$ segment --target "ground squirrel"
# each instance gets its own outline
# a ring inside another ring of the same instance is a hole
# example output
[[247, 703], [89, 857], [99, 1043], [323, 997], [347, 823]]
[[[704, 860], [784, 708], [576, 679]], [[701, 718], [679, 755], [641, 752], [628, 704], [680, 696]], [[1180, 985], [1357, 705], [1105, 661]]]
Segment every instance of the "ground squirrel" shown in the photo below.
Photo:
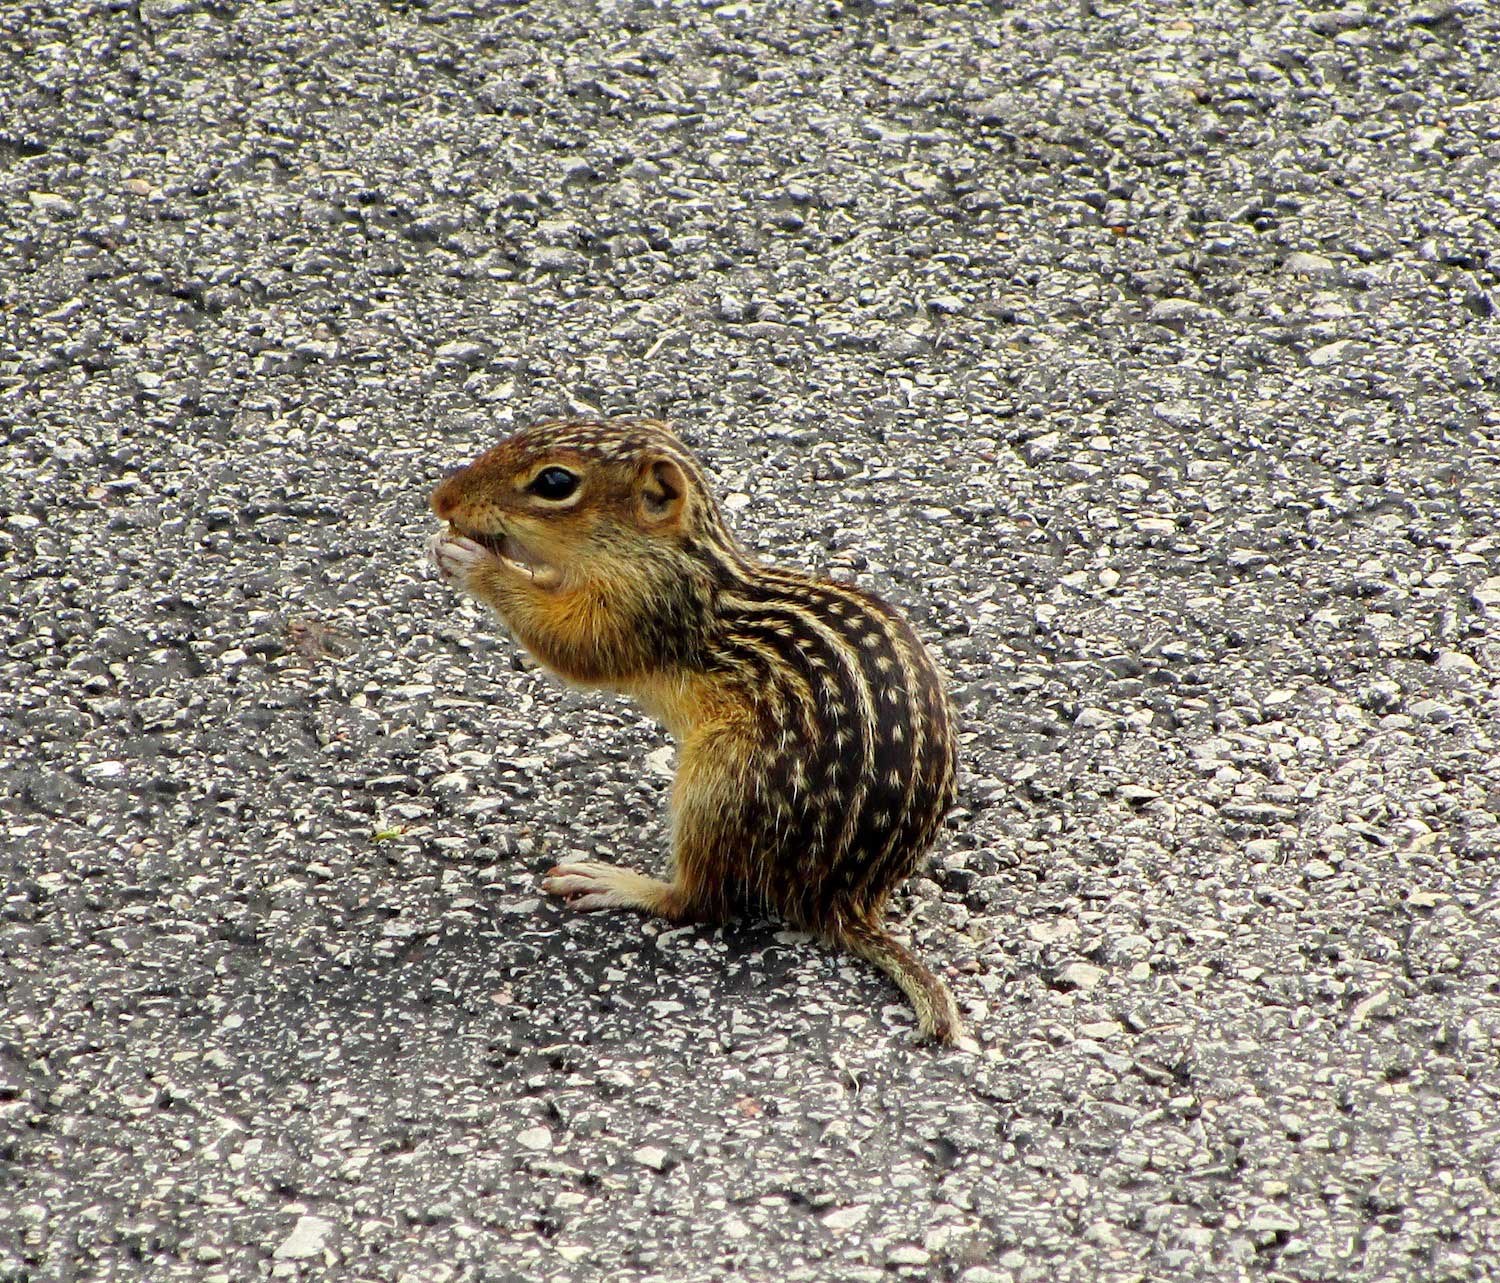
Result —
[[719, 921], [738, 908], [764, 908], [880, 966], [910, 998], [924, 1036], [969, 1047], [953, 998], [941, 980], [882, 924], [889, 893], [918, 866], [955, 795], [954, 723], [942, 680], [923, 644], [897, 610], [862, 589], [756, 563], [727, 530], [700, 465], [667, 426], [651, 420], [547, 421], [512, 436], [442, 481], [431, 497], [432, 510], [449, 526], [432, 540], [432, 557], [443, 579], [494, 607], [521, 645], [564, 680], [628, 694], [673, 734], [680, 754], [671, 800], [673, 850], [670, 882], [596, 861], [567, 862], [550, 869], [542, 886], [579, 909], [635, 908], [675, 921]]

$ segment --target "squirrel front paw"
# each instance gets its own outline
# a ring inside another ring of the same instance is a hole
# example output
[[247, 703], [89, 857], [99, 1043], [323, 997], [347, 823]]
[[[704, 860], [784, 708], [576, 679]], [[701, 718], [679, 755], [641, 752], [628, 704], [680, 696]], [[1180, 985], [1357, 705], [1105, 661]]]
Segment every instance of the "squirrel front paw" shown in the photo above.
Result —
[[446, 530], [433, 535], [428, 544], [429, 556], [440, 577], [445, 582], [463, 591], [469, 591], [469, 577], [473, 569], [489, 555], [483, 547], [473, 540]]

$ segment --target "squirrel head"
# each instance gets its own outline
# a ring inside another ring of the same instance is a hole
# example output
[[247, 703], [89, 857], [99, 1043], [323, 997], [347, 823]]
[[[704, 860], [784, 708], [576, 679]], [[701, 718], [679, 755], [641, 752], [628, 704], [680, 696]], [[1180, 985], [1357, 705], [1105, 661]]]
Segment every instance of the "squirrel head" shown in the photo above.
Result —
[[[702, 469], [683, 443], [662, 423], [644, 419], [543, 421], [514, 434], [441, 482], [430, 497], [434, 514], [491, 554], [481, 572], [470, 576], [470, 590], [494, 606], [526, 644], [566, 675], [582, 674], [608, 653], [649, 661], [636, 653], [647, 639], [690, 646], [716, 580], [745, 561], [722, 519]], [[553, 653], [561, 637], [568, 637], [568, 660]]]
[[513, 435], [447, 477], [431, 494], [432, 510], [461, 534], [475, 540], [539, 590], [558, 590], [598, 576], [604, 564], [625, 557], [639, 574], [642, 560], [692, 553], [706, 542], [732, 545], [702, 469], [681, 441], [662, 423], [641, 418], [604, 421], [555, 420], [538, 423]]

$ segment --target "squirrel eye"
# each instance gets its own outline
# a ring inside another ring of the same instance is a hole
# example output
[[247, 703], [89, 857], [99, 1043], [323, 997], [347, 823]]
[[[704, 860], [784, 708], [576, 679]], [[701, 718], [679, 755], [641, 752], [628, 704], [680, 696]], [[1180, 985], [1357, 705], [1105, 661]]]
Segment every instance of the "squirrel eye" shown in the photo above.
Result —
[[529, 492], [545, 500], [558, 501], [569, 497], [576, 489], [580, 480], [575, 474], [562, 467], [552, 466], [544, 469], [526, 486]]

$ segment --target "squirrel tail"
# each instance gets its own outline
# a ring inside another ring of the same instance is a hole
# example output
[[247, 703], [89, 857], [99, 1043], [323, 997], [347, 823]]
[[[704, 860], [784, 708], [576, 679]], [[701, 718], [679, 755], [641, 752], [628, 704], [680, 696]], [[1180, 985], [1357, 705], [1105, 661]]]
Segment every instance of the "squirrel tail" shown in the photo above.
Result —
[[951, 992], [939, 977], [919, 958], [881, 925], [855, 920], [847, 920], [840, 924], [832, 942], [873, 963], [888, 975], [907, 996], [915, 1010], [921, 1035], [937, 1042], [967, 1050], [977, 1050], [977, 1044], [966, 1034]]

